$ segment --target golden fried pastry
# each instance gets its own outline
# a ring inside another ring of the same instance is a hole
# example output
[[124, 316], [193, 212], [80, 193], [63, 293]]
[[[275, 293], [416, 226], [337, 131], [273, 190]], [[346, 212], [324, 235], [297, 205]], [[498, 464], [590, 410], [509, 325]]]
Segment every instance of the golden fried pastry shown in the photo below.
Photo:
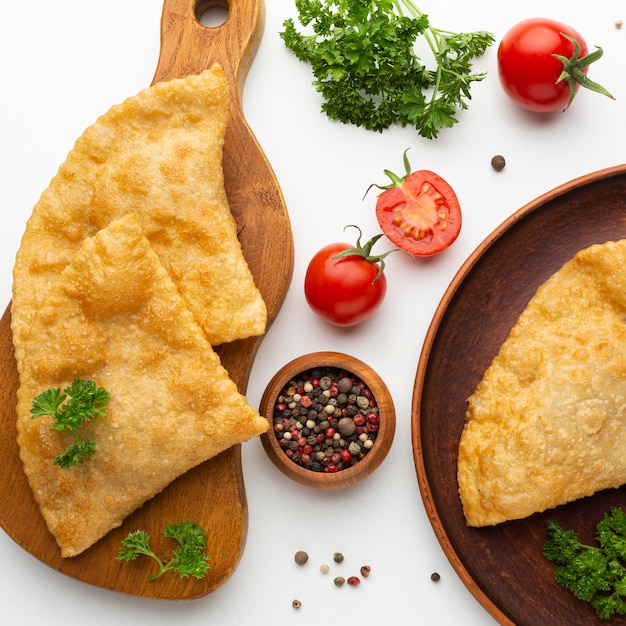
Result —
[[[123, 521], [125, 517], [183, 473], [229, 447], [265, 432], [269, 425], [238, 391], [168, 274], [134, 216], [129, 213], [86, 240], [58, 278], [46, 291], [38, 294], [38, 308], [24, 346], [18, 398], [18, 441], [24, 468], [36, 500], [65, 558], [79, 554]], [[76, 378], [93, 380], [109, 392], [110, 398], [104, 419], [91, 421], [83, 428], [84, 436], [96, 442], [95, 457], [65, 470], [52, 462], [71, 442], [71, 435], [52, 430], [53, 418], [44, 416], [31, 419], [30, 410], [34, 398], [49, 388], [65, 388]]]
[[201, 74], [156, 84], [112, 108], [83, 133], [41, 197], [29, 220], [16, 258], [13, 288], [12, 329], [19, 372], [24, 356], [23, 347], [41, 300], [84, 241], [127, 213], [134, 213], [152, 246], [212, 345], [264, 333], [266, 323], [266, 308], [243, 256], [225, 193], [222, 166], [222, 149], [228, 114], [228, 84], [222, 69], [217, 65]]
[[626, 483], [626, 301], [626, 240], [590, 246], [577, 254], [540, 287], [519, 318], [470, 398], [458, 454], [458, 479], [460, 496], [468, 526], [485, 526], [523, 517]]

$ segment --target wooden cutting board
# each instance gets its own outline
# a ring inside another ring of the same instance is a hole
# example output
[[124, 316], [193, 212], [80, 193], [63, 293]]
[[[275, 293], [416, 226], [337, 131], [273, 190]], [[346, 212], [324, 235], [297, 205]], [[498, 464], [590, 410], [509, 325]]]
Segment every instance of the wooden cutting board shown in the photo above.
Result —
[[[235, 570], [244, 548], [248, 522], [247, 508], [241, 461], [241, 446], [236, 446], [185, 474], [128, 518], [124, 523], [83, 554], [62, 560], [59, 548], [45, 525], [23, 472], [16, 441], [15, 411], [18, 380], [12, 345], [9, 304], [0, 322], [0, 452], [2, 460], [0, 479], [0, 525], [13, 540], [37, 558], [59, 572], [88, 583], [129, 594], [159, 599], [191, 599], [204, 596], [222, 585]], [[278, 312], [290, 281], [293, 267], [293, 245], [289, 218], [281, 191], [270, 165], [244, 118], [241, 107], [241, 97], [244, 80], [262, 36], [264, 17], [263, 0], [165, 0], [161, 25], [161, 50], [153, 83], [197, 73], [218, 62], [223, 66], [231, 88], [230, 115], [226, 133], [223, 161], [226, 189], [232, 212], [237, 222], [244, 254], [267, 305], [270, 323]], [[146, 557], [127, 564], [116, 559], [120, 543], [129, 532], [139, 529], [149, 532], [155, 552], [171, 555], [171, 540], [163, 539], [162, 532], [167, 524], [182, 519], [198, 523], [208, 530], [209, 574], [200, 581], [193, 578], [182, 580], [175, 574], [165, 575], [153, 583], [146, 580], [154, 571], [154, 562]], [[241, 392], [245, 393], [253, 360], [262, 338], [251, 338], [218, 347], [217, 352]], [[207, 28], [198, 20], [206, 11], [226, 7], [229, 16], [219, 27]]]

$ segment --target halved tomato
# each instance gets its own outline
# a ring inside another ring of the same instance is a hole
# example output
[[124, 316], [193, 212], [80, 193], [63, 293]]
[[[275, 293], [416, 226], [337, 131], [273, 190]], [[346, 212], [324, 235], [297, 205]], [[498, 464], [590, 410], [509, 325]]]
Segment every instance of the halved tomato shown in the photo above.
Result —
[[460, 205], [456, 195], [451, 186], [442, 178], [434, 172], [426, 170], [410, 171], [410, 166], [405, 152], [404, 159], [406, 174], [401, 178], [386, 169], [385, 173], [391, 178], [392, 184], [380, 188], [384, 190], [378, 197], [376, 205], [376, 215], [381, 229], [394, 245], [413, 256], [429, 256], [439, 253], [451, 245], [457, 238], [460, 232], [462, 220]]

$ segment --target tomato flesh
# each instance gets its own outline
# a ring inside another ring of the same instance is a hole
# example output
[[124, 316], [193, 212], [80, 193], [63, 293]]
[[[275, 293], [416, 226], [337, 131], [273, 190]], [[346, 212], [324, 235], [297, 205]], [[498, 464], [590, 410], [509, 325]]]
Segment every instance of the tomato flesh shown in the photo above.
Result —
[[336, 326], [350, 326], [358, 324], [366, 320], [378, 309], [385, 297], [387, 288], [386, 276], [382, 274], [377, 278], [380, 269], [378, 264], [372, 263], [357, 255], [352, 255], [340, 258], [334, 258], [337, 254], [354, 247], [344, 243], [333, 243], [322, 248], [310, 261], [305, 277], [304, 289], [307, 302], [313, 311], [327, 321]]
[[[553, 20], [542, 18], [532, 18], [521, 22], [512, 27], [503, 37], [498, 47], [498, 71], [500, 82], [505, 92], [513, 102], [526, 109], [537, 112], [549, 112], [562, 110], [567, 107], [570, 97], [570, 88], [567, 81], [557, 82], [563, 70], [563, 63], [552, 55], [557, 54], [569, 59], [574, 53], [574, 45], [560, 34], [562, 33], [578, 41], [582, 48], [578, 58], [588, 55], [588, 47], [579, 33], [569, 26]], [[586, 75], [588, 67], [582, 70]]]
[[448, 183], [435, 173], [425, 170], [421, 170], [412, 173], [403, 180], [401, 184], [389, 188], [379, 195], [376, 206], [376, 213], [380, 228], [395, 246], [415, 256], [431, 256], [449, 247], [459, 235], [462, 220], [459, 202], [454, 192]]

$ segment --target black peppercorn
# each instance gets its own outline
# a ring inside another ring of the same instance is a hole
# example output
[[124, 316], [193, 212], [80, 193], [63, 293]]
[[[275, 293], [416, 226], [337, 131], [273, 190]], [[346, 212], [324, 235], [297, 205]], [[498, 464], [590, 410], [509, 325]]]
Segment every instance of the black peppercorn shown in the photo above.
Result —
[[308, 556], [307, 552], [301, 550], [296, 552], [294, 558], [295, 562], [299, 565], [303, 565], [307, 562], [309, 557]]
[[352, 380], [348, 377], [342, 377], [338, 382], [338, 389], [340, 393], [345, 394], [349, 393], [353, 387]]
[[491, 164], [494, 170], [499, 172], [503, 170], [505, 166], [506, 162], [504, 157], [501, 155], [495, 155], [491, 160]]

